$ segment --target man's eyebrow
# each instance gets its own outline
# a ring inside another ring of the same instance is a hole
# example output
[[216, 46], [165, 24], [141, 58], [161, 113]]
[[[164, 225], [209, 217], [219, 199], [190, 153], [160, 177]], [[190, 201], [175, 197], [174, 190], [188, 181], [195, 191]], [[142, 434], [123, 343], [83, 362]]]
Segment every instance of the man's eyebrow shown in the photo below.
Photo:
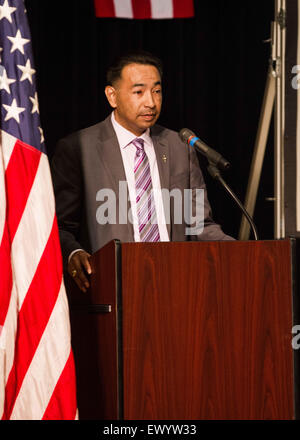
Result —
[[[132, 85], [132, 88], [137, 87], [143, 87], [146, 85], [143, 83], [136, 83]], [[158, 82], [155, 82], [154, 86], [161, 85], [161, 81], [156, 81]]]

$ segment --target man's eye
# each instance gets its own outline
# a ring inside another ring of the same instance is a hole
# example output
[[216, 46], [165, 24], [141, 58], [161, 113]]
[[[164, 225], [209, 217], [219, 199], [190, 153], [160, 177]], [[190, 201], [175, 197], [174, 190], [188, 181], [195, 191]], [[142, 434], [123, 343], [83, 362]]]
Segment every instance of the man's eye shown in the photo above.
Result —
[[156, 94], [161, 94], [161, 89], [158, 89], [154, 91]]
[[133, 92], [136, 94], [141, 94], [143, 92], [140, 90]]

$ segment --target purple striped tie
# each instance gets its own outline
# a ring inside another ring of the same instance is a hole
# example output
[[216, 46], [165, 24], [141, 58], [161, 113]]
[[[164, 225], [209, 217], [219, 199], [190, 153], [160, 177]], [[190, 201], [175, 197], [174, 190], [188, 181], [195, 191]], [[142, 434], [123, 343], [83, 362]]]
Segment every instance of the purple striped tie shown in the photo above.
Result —
[[136, 138], [131, 142], [136, 148], [136, 152], [134, 166], [136, 197], [136, 202], [140, 236], [140, 240], [143, 241], [153, 242], [160, 241], [160, 238], [155, 207], [150, 169], [148, 158], [144, 149], [144, 140], [140, 138]]

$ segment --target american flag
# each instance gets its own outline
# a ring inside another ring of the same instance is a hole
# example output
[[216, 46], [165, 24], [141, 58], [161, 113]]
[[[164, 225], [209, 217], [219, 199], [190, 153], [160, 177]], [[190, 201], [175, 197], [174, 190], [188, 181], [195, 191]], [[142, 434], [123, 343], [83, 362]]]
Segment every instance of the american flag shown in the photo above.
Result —
[[40, 124], [38, 100], [35, 85], [35, 71], [31, 49], [29, 29], [23, 0], [0, 0], [0, 95], [1, 117], [0, 158], [0, 362], [0, 419], [77, 419], [75, 372], [70, 338], [69, 310], [62, 275], [62, 266], [53, 192], [48, 161], [45, 151], [43, 132]]
[[184, 18], [194, 17], [194, 9], [193, 0], [94, 0], [96, 17], [110, 17], [136, 19], [161, 19]]

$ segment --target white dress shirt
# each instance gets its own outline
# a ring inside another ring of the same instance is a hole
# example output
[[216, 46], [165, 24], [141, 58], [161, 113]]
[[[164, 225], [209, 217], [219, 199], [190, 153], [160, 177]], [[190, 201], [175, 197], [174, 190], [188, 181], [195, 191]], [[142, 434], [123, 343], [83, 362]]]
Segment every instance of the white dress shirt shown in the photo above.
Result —
[[129, 198], [131, 204], [131, 208], [134, 232], [134, 241], [139, 242], [140, 238], [137, 212], [134, 167], [134, 161], [136, 152], [136, 148], [132, 143], [133, 140], [138, 137], [144, 140], [144, 149], [149, 161], [150, 171], [152, 182], [154, 200], [160, 237], [160, 241], [169, 241], [169, 235], [167, 230], [163, 204], [160, 179], [154, 147], [150, 134], [150, 129], [148, 128], [141, 136], [137, 136], [126, 129], [117, 122], [115, 118], [114, 112], [112, 112], [111, 119], [113, 127], [116, 133], [123, 161], [128, 188]]

